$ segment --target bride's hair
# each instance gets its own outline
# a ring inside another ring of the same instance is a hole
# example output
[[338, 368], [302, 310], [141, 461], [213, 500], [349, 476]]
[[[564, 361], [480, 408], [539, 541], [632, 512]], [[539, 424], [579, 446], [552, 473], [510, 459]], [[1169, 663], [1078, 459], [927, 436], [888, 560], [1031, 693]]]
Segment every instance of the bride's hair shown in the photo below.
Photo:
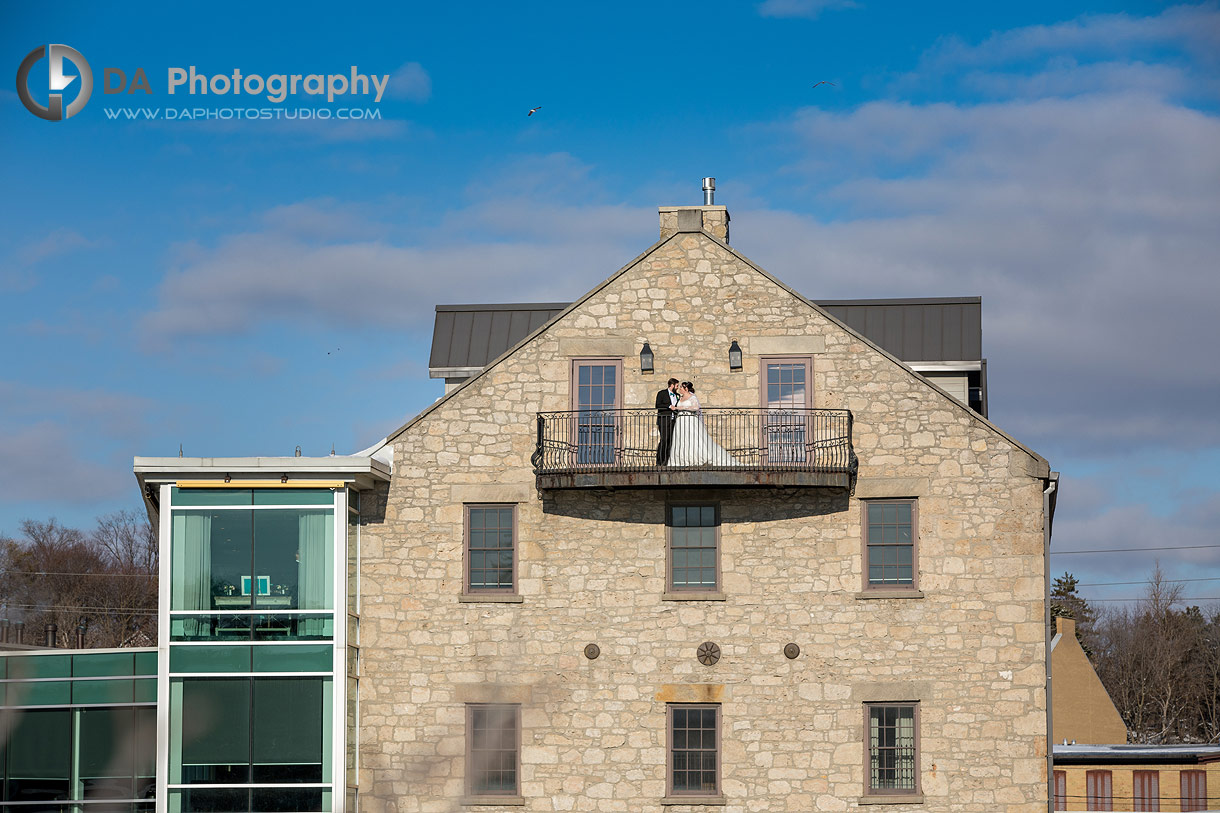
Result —
[[695, 391], [695, 387], [692, 382], [686, 381], [688, 382], [682, 382], [682, 386], [684, 386], [689, 392], [694, 393]]

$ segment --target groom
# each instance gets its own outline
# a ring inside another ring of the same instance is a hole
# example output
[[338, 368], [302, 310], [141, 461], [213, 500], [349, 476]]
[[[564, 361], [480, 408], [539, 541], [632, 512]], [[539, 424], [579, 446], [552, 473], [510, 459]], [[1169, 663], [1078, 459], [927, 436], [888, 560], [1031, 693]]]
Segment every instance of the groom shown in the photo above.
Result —
[[678, 379], [670, 378], [667, 383], [667, 388], [659, 391], [656, 396], [657, 422], [657, 427], [660, 434], [660, 441], [657, 448], [657, 466], [663, 466], [667, 464], [673, 437], [675, 414], [670, 408], [678, 403], [676, 388], [679, 383]]

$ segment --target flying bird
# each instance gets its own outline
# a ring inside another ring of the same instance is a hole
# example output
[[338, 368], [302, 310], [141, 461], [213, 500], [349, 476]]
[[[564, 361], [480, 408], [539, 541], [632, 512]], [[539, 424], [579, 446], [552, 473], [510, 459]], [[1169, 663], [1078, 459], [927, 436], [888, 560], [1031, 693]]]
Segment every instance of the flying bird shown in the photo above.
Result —
[[835, 83], [823, 80], [816, 83], [811, 87], [815, 88], [820, 85], [825, 84], [835, 86]]
[[528, 117], [532, 116], [534, 113], [541, 109], [541, 105], [537, 107], [533, 108], [528, 111], [527, 116]]

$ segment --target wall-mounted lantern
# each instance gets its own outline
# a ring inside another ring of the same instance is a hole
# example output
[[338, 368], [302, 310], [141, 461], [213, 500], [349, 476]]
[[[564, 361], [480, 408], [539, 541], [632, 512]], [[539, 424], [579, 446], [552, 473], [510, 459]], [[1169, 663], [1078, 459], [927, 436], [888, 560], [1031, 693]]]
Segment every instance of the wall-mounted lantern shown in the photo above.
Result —
[[733, 340], [729, 349], [729, 362], [730, 370], [742, 370], [742, 351], [737, 341]]
[[646, 340], [640, 353], [640, 368], [642, 373], [650, 373], [654, 371], [654, 354], [649, 344]]

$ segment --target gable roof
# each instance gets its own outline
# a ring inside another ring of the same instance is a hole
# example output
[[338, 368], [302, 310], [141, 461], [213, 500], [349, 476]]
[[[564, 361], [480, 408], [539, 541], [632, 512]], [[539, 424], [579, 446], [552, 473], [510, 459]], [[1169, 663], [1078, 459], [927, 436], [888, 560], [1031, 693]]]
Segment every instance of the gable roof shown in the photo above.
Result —
[[825, 308], [804, 297], [780, 280], [734, 249], [728, 244], [705, 230], [697, 232], [677, 232], [660, 239], [590, 290], [578, 300], [565, 308], [487, 365], [483, 369], [443, 396], [391, 433], [382, 442], [361, 453], [374, 453], [407, 431], [445, 403], [466, 389], [512, 355], [518, 349], [610, 285], [668, 242], [685, 237], [692, 233], [700, 235], [735, 258], [798, 301], [809, 307], [877, 352], [910, 375], [914, 375], [943, 396], [952, 407], [959, 409], [1027, 454], [1038, 464], [1038, 470], [1050, 475], [1049, 463], [1043, 457], [976, 412], [939, 386], [913, 371], [899, 358], [856, 330]]

